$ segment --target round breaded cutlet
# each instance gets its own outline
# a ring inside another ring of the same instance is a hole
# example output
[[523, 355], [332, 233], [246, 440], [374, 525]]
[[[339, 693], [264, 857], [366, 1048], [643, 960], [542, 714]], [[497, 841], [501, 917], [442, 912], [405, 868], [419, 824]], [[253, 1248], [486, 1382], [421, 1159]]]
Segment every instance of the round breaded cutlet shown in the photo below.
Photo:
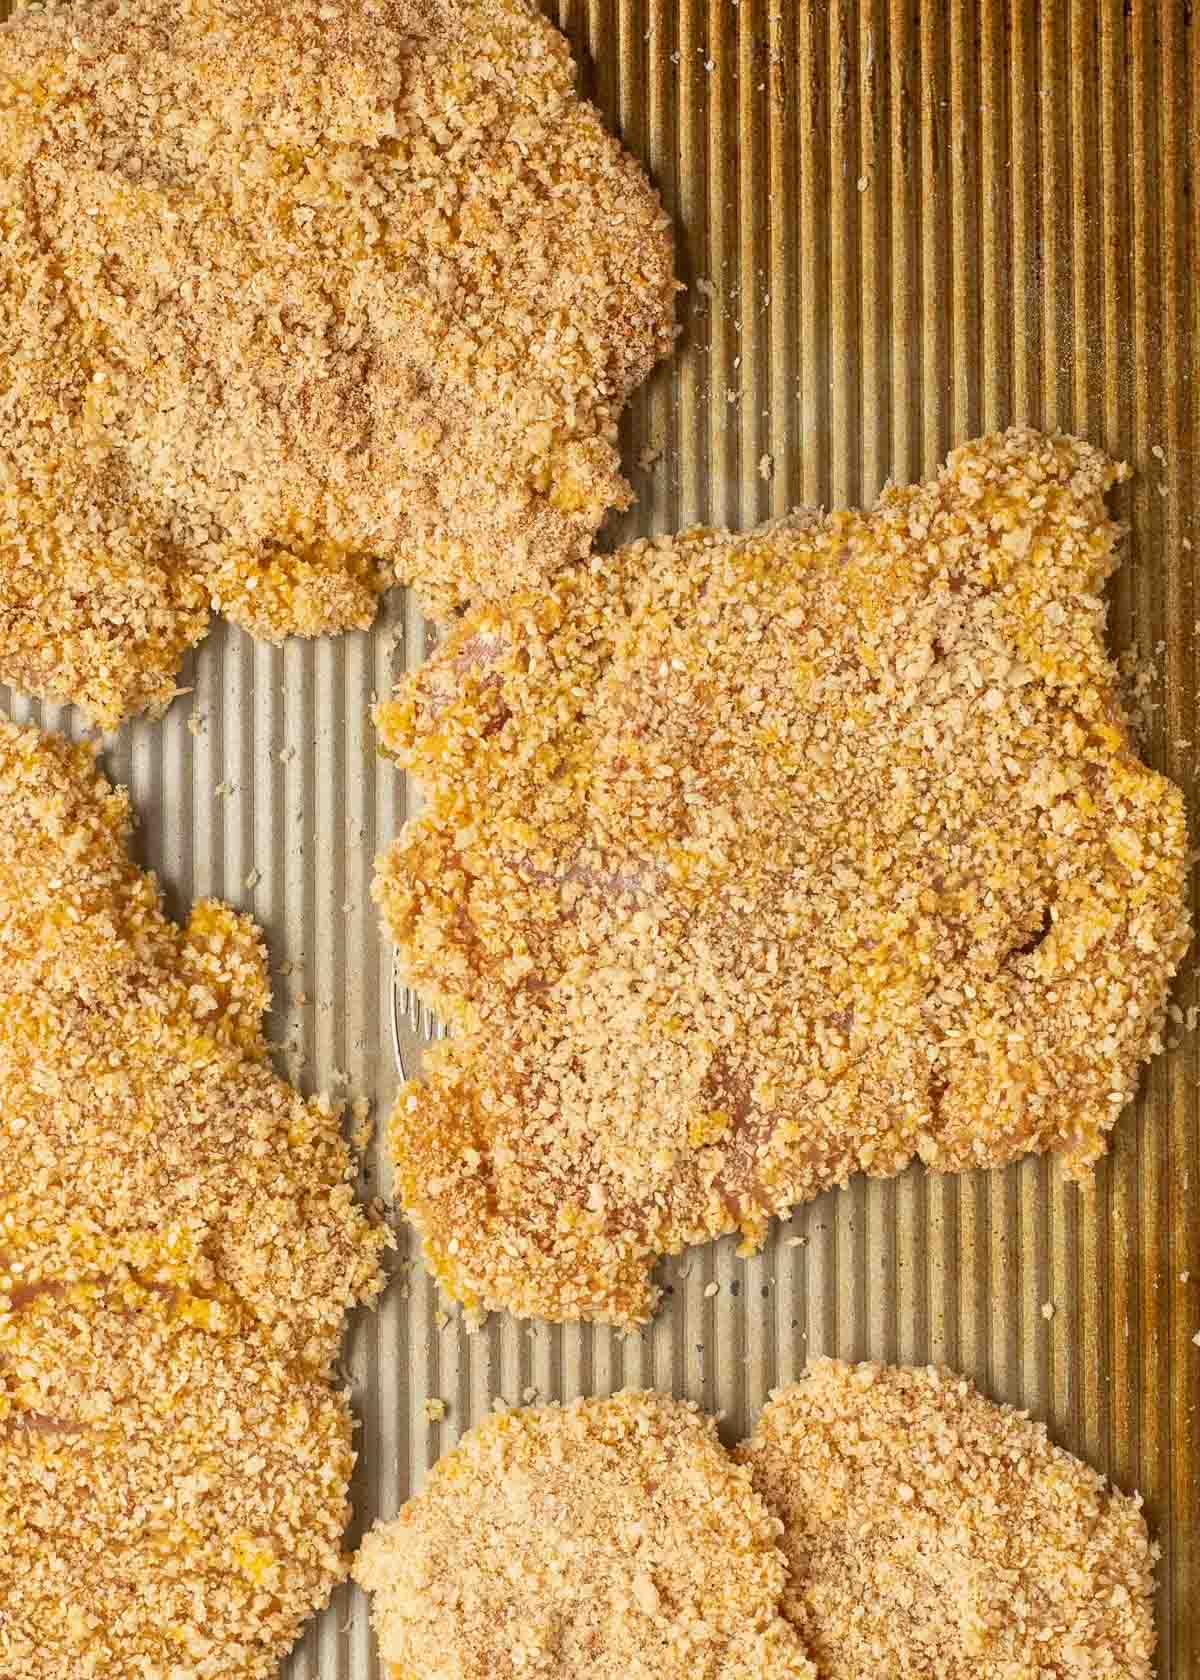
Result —
[[1050, 1442], [1044, 1426], [982, 1397], [969, 1382], [950, 1371], [846, 1364], [827, 1359], [814, 1362], [800, 1382], [773, 1395], [752, 1436], [735, 1454], [784, 1526], [783, 1543], [789, 1566], [784, 1611], [804, 1637], [822, 1680], [860, 1680], [867, 1674], [906, 1680], [1084, 1680], [1152, 1680], [1154, 1570], [1155, 1555], [1137, 1498], [1112, 1490], [1093, 1469]]
[[458, 1035], [401, 1091], [388, 1132], [401, 1196], [435, 1272], [467, 1309], [640, 1321], [656, 1301], [648, 1271], [656, 1256], [737, 1228], [756, 1244], [770, 1217], [858, 1172], [893, 1175], [916, 1156], [940, 1171], [1003, 1165], [1033, 1151], [1056, 1151], [1070, 1175], [1085, 1179], [1159, 1037], [1170, 981], [1189, 940], [1183, 795], [1139, 761], [1104, 645], [1104, 586], [1119, 533], [1103, 502], [1119, 471], [1087, 443], [1016, 429], [959, 448], [928, 483], [887, 489], [871, 513], [802, 514], [742, 536], [708, 529], [642, 542], [563, 576], [552, 589], [474, 612], [377, 713], [383, 744], [421, 783], [426, 805], [379, 863], [375, 889], [405, 973]]
[[50, 0], [0, 27], [0, 678], [84, 709], [102, 725], [170, 702], [181, 654], [204, 634], [210, 608], [269, 640], [367, 625], [389, 580], [413, 583], [436, 611], [540, 581], [587, 550], [606, 511], [631, 500], [613, 444], [623, 403], [674, 339], [671, 229], [655, 191], [576, 90], [568, 44], [528, 0], [334, 0], [299, 8], [262, 0]]
[[48, 1288], [0, 1319], [0, 1673], [19, 1680], [132, 1680], [149, 1675], [190, 1680], [272, 1680], [306, 1618], [324, 1605], [346, 1570], [340, 1539], [349, 1513], [347, 1489], [354, 1458], [347, 1397], [280, 1356], [267, 1333], [210, 1332], [204, 1298], [126, 1283]]
[[517, 1680], [695, 1680], [814, 1680], [800, 1641], [778, 1611], [785, 1569], [777, 1544], [778, 1524], [719, 1443], [714, 1422], [690, 1405], [653, 1392], [624, 1391], [612, 1397], [494, 1414], [435, 1464], [423, 1489], [403, 1507], [397, 1519], [369, 1534], [353, 1566], [354, 1577], [369, 1593], [382, 1656], [396, 1680]]
[[353, 1193], [353, 1163], [333, 1107], [318, 1099], [306, 1100], [272, 1070], [261, 1021], [269, 999], [266, 953], [256, 924], [221, 903], [202, 901], [182, 929], [164, 914], [157, 882], [129, 857], [130, 807], [124, 790], [111, 787], [96, 767], [94, 749], [0, 719], [0, 1147], [0, 1310], [44, 1282], [83, 1282], [131, 1272], [158, 1285], [199, 1289], [209, 1298], [214, 1325], [259, 1324], [279, 1349], [315, 1369], [327, 1367], [338, 1350], [345, 1310], [378, 1292], [385, 1231], [368, 1222]]

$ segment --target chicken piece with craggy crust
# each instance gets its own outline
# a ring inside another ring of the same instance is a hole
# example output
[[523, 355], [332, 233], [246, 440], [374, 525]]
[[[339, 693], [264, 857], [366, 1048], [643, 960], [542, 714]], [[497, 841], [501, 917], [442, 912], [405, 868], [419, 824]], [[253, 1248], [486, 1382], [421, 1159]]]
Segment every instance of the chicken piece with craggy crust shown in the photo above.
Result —
[[348, 1485], [354, 1459], [348, 1398], [318, 1375], [287, 1360], [262, 1328], [239, 1332], [210, 1328], [205, 1298], [126, 1281], [48, 1286], [0, 1317], [0, 1675], [27, 1680], [129, 1680], [136, 1675], [187, 1676], [189, 1680], [274, 1680], [304, 1621], [325, 1604], [347, 1567], [340, 1540], [349, 1514]]
[[370, 1533], [353, 1567], [356, 1580], [370, 1592], [382, 1656], [396, 1680], [424, 1680], [450, 1674], [461, 1680], [562, 1680], [582, 1674], [600, 1680], [816, 1680], [799, 1640], [777, 1611], [785, 1572], [777, 1545], [778, 1523], [722, 1448], [713, 1421], [691, 1405], [654, 1392], [624, 1391], [613, 1397], [508, 1412], [486, 1420], [436, 1463], [422, 1491], [406, 1504], [396, 1520]]
[[738, 1228], [755, 1244], [770, 1217], [859, 1171], [889, 1176], [918, 1156], [938, 1171], [1002, 1165], [1032, 1151], [1057, 1151], [1072, 1176], [1086, 1178], [1159, 1035], [1170, 979], [1187, 945], [1185, 819], [1180, 791], [1138, 761], [1105, 649], [1103, 589], [1119, 534], [1102, 500], [1121, 472], [1085, 442], [1016, 429], [959, 448], [930, 482], [886, 491], [872, 513], [805, 514], [742, 536], [704, 530], [640, 543], [564, 575], [551, 590], [476, 611], [377, 714], [384, 744], [422, 783], [427, 805], [380, 862], [375, 889], [406, 974], [460, 1036], [425, 1059], [426, 1082], [403, 1087], [389, 1128], [400, 1193], [434, 1271], [467, 1309], [638, 1322], [655, 1304], [648, 1270], [657, 1256]]
[[28, 1680], [120, 1680], [147, 1673], [215, 1680], [269, 1680], [302, 1625], [346, 1572], [340, 1544], [353, 1456], [348, 1398], [329, 1381], [346, 1309], [377, 1294], [386, 1232], [369, 1224], [353, 1198], [350, 1157], [329, 1104], [305, 1100], [271, 1070], [261, 1022], [270, 994], [262, 935], [249, 919], [214, 901], [198, 903], [183, 930], [165, 918], [156, 881], [129, 859], [129, 799], [98, 773], [93, 749], [0, 720], [0, 1591], [0, 1673]]
[[851, 1365], [824, 1358], [813, 1363], [800, 1382], [773, 1395], [752, 1435], [735, 1453], [784, 1527], [782, 1543], [790, 1570], [782, 1606], [810, 1649], [822, 1680], [859, 1680], [866, 1674], [905, 1680], [1008, 1680], [1017, 1675], [1057, 1680], [1152, 1680], [1154, 1564], [1156, 1555], [1137, 1499], [1111, 1489], [1093, 1469], [1049, 1441], [1045, 1426], [982, 1397], [969, 1382], [947, 1370]]
[[625, 399], [674, 341], [670, 223], [645, 177], [576, 92], [568, 43], [526, 0], [344, 0], [283, 9], [269, 0], [57, 0], [0, 26], [0, 678], [42, 695], [77, 702], [102, 725], [170, 703], [180, 658], [218, 610], [267, 640], [367, 625], [389, 580], [413, 583], [437, 611], [540, 582], [587, 550], [606, 512], [631, 500], [613, 443]]
[[384, 1231], [369, 1224], [353, 1196], [351, 1159], [334, 1109], [319, 1099], [306, 1100], [272, 1070], [261, 1025], [269, 994], [262, 935], [249, 919], [214, 901], [198, 902], [185, 929], [165, 917], [156, 880], [131, 860], [129, 799], [99, 774], [92, 749], [0, 719], [0, 1137], [0, 1311], [46, 1282], [79, 1284], [122, 1275], [203, 1294], [214, 1329], [257, 1324], [279, 1352], [321, 1370], [334, 1358], [346, 1310], [378, 1291]]

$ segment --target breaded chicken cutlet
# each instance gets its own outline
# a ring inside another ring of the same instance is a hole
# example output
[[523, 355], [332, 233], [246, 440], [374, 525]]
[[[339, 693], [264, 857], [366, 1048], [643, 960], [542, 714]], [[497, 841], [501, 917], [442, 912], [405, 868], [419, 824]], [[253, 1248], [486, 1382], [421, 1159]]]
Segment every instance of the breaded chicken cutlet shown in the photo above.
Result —
[[1086, 1178], [1160, 1033], [1170, 979], [1187, 945], [1185, 820], [1181, 792], [1138, 761], [1105, 647], [1103, 589], [1119, 534], [1102, 501], [1120, 471], [1085, 442], [1016, 429], [959, 448], [929, 483], [887, 490], [872, 513], [803, 514], [743, 536], [705, 530], [644, 542], [562, 575], [552, 589], [475, 611], [377, 714], [384, 745], [421, 783], [428, 803], [380, 863], [375, 888], [405, 973], [459, 1036], [425, 1057], [425, 1083], [403, 1086], [388, 1132], [401, 1196], [437, 1277], [469, 1309], [640, 1322], [657, 1301], [648, 1271], [657, 1256], [737, 1228], [757, 1244], [770, 1217], [858, 1172], [893, 1175], [916, 1156], [940, 1171], [997, 1165], [1053, 1149], [1073, 1177]]
[[14, 1314], [0, 1315], [0, 1673], [21, 1680], [129, 1680], [149, 1674], [200, 1680], [277, 1680], [280, 1659], [346, 1572], [341, 1539], [349, 1515], [348, 1484], [354, 1458], [348, 1401], [327, 1380], [282, 1358], [264, 1329], [230, 1336], [204, 1328], [207, 1302], [182, 1292], [165, 1294], [129, 1282], [46, 1290]]
[[945, 1369], [849, 1365], [826, 1359], [814, 1362], [800, 1382], [773, 1395], [752, 1435], [735, 1453], [784, 1527], [782, 1542], [789, 1568], [783, 1608], [804, 1639], [822, 1680], [860, 1680], [868, 1674], [907, 1680], [1008, 1680], [1017, 1675], [1057, 1680], [1153, 1680], [1155, 1555], [1137, 1498], [1110, 1489], [1102, 1476], [1048, 1440], [1045, 1426], [982, 1397], [968, 1381]]
[[544, 580], [586, 551], [606, 511], [631, 499], [613, 444], [621, 406], [674, 339], [671, 228], [654, 191], [576, 91], [568, 44], [526, 0], [332, 0], [320, 6], [282, 8], [268, 0], [53, 0], [0, 25], [0, 678], [40, 695], [76, 702], [101, 725], [170, 703], [182, 653], [204, 635], [210, 608], [268, 639], [367, 625], [389, 580], [412, 582], [437, 612]]
[[654, 1392], [625, 1391], [612, 1397], [508, 1412], [485, 1420], [437, 1462], [424, 1487], [390, 1524], [377, 1527], [366, 1539], [353, 1568], [356, 1580], [373, 1595], [373, 1621], [393, 1680], [422, 1680], [451, 1673], [459, 1680], [556, 1680], [567, 1675], [603, 1680], [815, 1680], [815, 1672], [778, 1607], [785, 1580], [776, 1521], [720, 1444], [713, 1421], [688, 1404]]
[[344, 1312], [378, 1288], [378, 1256], [385, 1237], [362, 1216], [349, 1181], [353, 1166], [334, 1111], [320, 1099], [306, 1100], [272, 1070], [261, 1022], [270, 997], [265, 950], [255, 923], [215, 900], [197, 902], [184, 929], [166, 917], [156, 881], [129, 858], [129, 797], [99, 774], [92, 749], [0, 719], [0, 1131], [0, 1302], [49, 1281], [89, 1282], [129, 1270], [159, 1286], [189, 1286], [210, 1298], [214, 1326], [257, 1321], [279, 1348], [317, 1370], [329, 1366], [339, 1343]]
[[262, 938], [250, 920], [215, 902], [198, 903], [185, 930], [165, 918], [156, 881], [128, 857], [129, 799], [98, 773], [92, 749], [0, 719], [0, 1672], [34, 1680], [122, 1680], [141, 1672], [238, 1679], [272, 1675], [302, 1623], [344, 1573], [338, 1546], [352, 1456], [347, 1399], [330, 1380], [346, 1310], [378, 1292], [385, 1232], [369, 1224], [353, 1198], [351, 1160], [330, 1105], [303, 1098], [271, 1070], [261, 1024], [269, 990]]

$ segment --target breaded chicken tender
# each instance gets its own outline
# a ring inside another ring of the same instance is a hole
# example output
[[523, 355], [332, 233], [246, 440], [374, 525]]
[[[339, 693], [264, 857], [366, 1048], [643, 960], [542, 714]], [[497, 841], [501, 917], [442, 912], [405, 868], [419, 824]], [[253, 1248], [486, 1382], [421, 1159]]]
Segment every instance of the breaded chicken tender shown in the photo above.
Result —
[[393, 1680], [427, 1680], [451, 1674], [462, 1680], [685, 1680], [815, 1680], [815, 1671], [777, 1607], [784, 1587], [784, 1563], [776, 1544], [779, 1525], [722, 1448], [713, 1421], [688, 1404], [654, 1392], [625, 1391], [612, 1397], [505, 1413], [488, 1419], [439, 1460], [422, 1491], [405, 1505], [396, 1521], [370, 1533], [354, 1565], [355, 1579], [373, 1595], [373, 1621]]
[[367, 625], [389, 580], [414, 583], [435, 611], [541, 582], [586, 551], [606, 511], [630, 501], [613, 442], [625, 398], [674, 341], [670, 223], [642, 173], [576, 93], [568, 45], [527, 0], [332, 0], [319, 6], [281, 7], [269, 0], [54, 0], [0, 25], [0, 678], [43, 696], [76, 702], [101, 725], [170, 703], [180, 660], [217, 610], [267, 640]]
[[817, 1360], [798, 1384], [774, 1394], [751, 1437], [734, 1455], [753, 1473], [755, 1486], [784, 1523], [783, 1544], [789, 1568], [783, 1608], [806, 1642], [822, 1680], [860, 1680], [868, 1674], [906, 1680], [998, 1680], [1035, 1675], [1044, 1680], [1152, 1680], [1154, 1561], [1140, 1499], [1110, 1489], [1102, 1476], [1048, 1440], [1044, 1425], [982, 1397], [968, 1381], [945, 1369], [893, 1368]]
[[207, 1300], [179, 1292], [150, 1290], [128, 1282], [48, 1287], [14, 1313], [0, 1314], [0, 1674], [20, 1680], [129, 1680], [149, 1674], [203, 1680], [274, 1680], [305, 1619], [324, 1605], [346, 1569], [340, 1540], [349, 1512], [346, 1492], [354, 1458], [348, 1400], [324, 1380], [286, 1360], [263, 1329], [235, 1335], [208, 1329]]
[[377, 713], [384, 746], [419, 780], [427, 804], [380, 863], [375, 889], [405, 973], [458, 1035], [425, 1058], [426, 1083], [403, 1086], [389, 1129], [399, 1192], [434, 1272], [467, 1309], [640, 1322], [657, 1301], [648, 1272], [657, 1256], [738, 1228], [755, 1245], [771, 1217], [859, 1172], [894, 1175], [916, 1156], [940, 1172], [1006, 1164], [1032, 1151], [1056, 1151], [1070, 1176], [1086, 1179], [1160, 1034], [1169, 984], [1188, 942], [1185, 817], [1181, 792], [1138, 760], [1105, 647], [1103, 589], [1119, 534], [1102, 500], [1121, 472], [1085, 442], [1016, 429], [959, 448], [929, 483], [887, 489], [872, 513], [801, 514], [742, 536], [706, 529], [640, 543], [562, 575], [552, 589], [476, 610]]
[[377, 1294], [386, 1233], [367, 1222], [351, 1191], [351, 1159], [329, 1104], [305, 1100], [271, 1070], [261, 1024], [269, 987], [261, 935], [250, 920], [215, 902], [198, 903], [185, 930], [165, 918], [156, 881], [129, 859], [129, 800], [98, 773], [92, 749], [0, 719], [0, 1675], [29, 1680], [121, 1680], [156, 1675], [202, 1680], [268, 1680], [305, 1620], [346, 1572], [339, 1547], [352, 1457], [347, 1397], [330, 1381], [346, 1309]]

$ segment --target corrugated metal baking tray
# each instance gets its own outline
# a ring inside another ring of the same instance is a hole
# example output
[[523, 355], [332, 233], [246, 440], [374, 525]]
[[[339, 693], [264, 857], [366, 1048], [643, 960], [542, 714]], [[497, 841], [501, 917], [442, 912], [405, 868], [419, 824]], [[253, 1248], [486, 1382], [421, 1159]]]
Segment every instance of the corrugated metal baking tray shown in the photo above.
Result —
[[[623, 434], [639, 503], [606, 540], [708, 520], [746, 525], [796, 504], [870, 501], [887, 478], [921, 475], [956, 441], [1016, 419], [1078, 430], [1137, 468], [1117, 503], [1130, 528], [1125, 564], [1112, 586], [1111, 643], [1136, 655], [1150, 712], [1146, 754], [1183, 784], [1195, 809], [1197, 563], [1200, 559], [1200, 20], [1187, 0], [846, 0], [565, 0], [548, 8], [573, 40], [583, 87], [652, 173], [677, 224], [685, 335], [678, 355], [634, 401]], [[1154, 1065], [1087, 1197], [1042, 1160], [990, 1175], [856, 1183], [801, 1210], [754, 1260], [737, 1260], [731, 1241], [691, 1252], [668, 1270], [672, 1292], [655, 1324], [637, 1336], [493, 1320], [476, 1336], [447, 1320], [403, 1233], [396, 1280], [379, 1310], [356, 1321], [345, 1354], [362, 1423], [355, 1528], [392, 1514], [431, 1461], [493, 1403], [654, 1383], [724, 1412], [730, 1439], [747, 1429], [770, 1387], [796, 1376], [809, 1353], [948, 1363], [1048, 1421], [1053, 1437], [1143, 1495], [1162, 1548], [1159, 1673], [1168, 1680], [1200, 1676], [1200, 1156], [1196, 1036], [1180, 1032], [1180, 1044]], [[366, 1094], [385, 1113], [396, 1081], [391, 1042], [391, 964], [368, 894], [373, 857], [407, 814], [404, 780], [376, 757], [368, 706], [424, 649], [424, 628], [410, 601], [394, 594], [371, 634], [272, 650], [222, 626], [201, 646], [166, 722], [127, 728], [105, 746], [108, 769], [133, 787], [144, 859], [162, 873], [174, 908], [215, 892], [254, 912], [267, 928], [277, 972], [274, 1029], [284, 1060], [304, 1085]], [[363, 1597], [345, 1588], [291, 1659], [292, 1680], [374, 1680], [378, 1673]], [[14, 714], [77, 730], [73, 716], [7, 697]], [[366, 1172], [371, 1195], [388, 1189], [377, 1147]], [[446, 1422], [427, 1424], [424, 1400], [446, 1399]], [[1195, 995], [1190, 971], [1175, 993], [1185, 1011]]]

